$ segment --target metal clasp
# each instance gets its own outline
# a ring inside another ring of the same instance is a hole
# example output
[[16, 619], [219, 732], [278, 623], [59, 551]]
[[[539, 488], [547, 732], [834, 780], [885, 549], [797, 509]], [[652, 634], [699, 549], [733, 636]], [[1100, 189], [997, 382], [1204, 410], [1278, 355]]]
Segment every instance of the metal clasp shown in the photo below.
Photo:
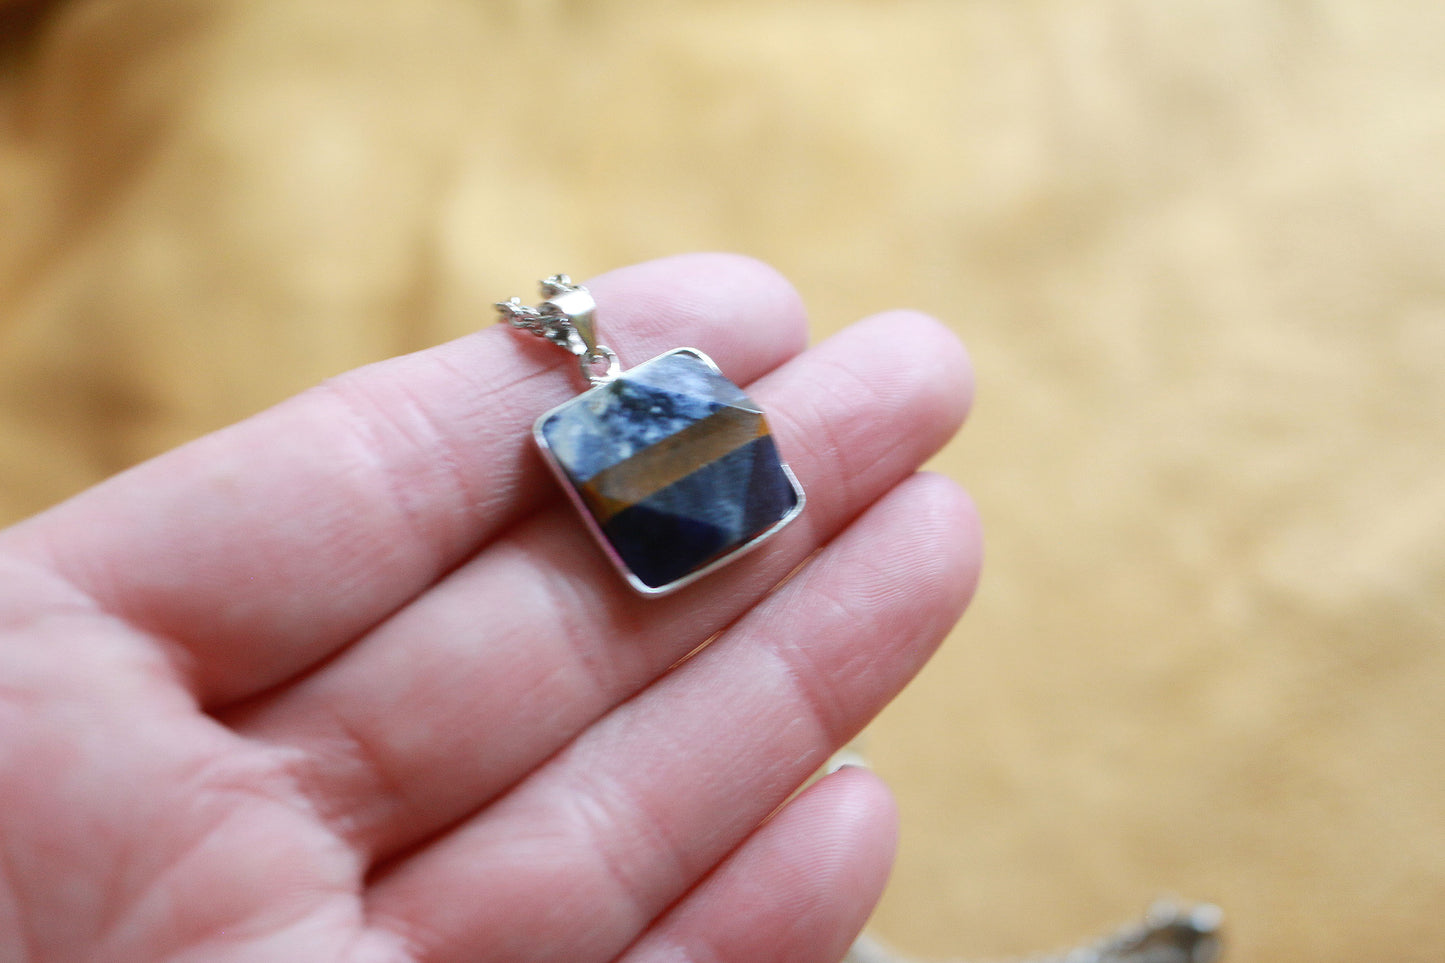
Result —
[[565, 318], [570, 324], [574, 335], [569, 350], [578, 357], [594, 355], [598, 347], [595, 325], [596, 301], [585, 286], [573, 284], [567, 275], [555, 275], [540, 282], [543, 294], [548, 298], [537, 306], [539, 314], [549, 318]]
[[[566, 274], [557, 274], [539, 282], [544, 299], [536, 308], [525, 305], [517, 297], [495, 304], [500, 313], [513, 327], [527, 330], [552, 342], [577, 357], [582, 376], [594, 387], [614, 380], [620, 375], [620, 364], [616, 354], [609, 348], [597, 342], [595, 318], [596, 302], [585, 286], [574, 284]], [[595, 369], [605, 363], [607, 368], [600, 373]]]

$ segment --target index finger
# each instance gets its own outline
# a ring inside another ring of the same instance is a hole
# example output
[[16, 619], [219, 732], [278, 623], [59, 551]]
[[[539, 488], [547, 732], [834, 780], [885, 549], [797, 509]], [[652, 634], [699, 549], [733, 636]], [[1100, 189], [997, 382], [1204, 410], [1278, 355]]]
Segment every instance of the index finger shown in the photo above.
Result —
[[[5, 533], [0, 547], [41, 560], [92, 596], [105, 609], [181, 647], [178, 660], [203, 702], [222, 704], [275, 685], [325, 657], [400, 606], [542, 503], [554, 490], [531, 446], [530, 427], [536, 416], [579, 390], [570, 357], [503, 327], [495, 327], [441, 346], [350, 372], [246, 421], [137, 467]], [[774, 271], [752, 260], [724, 255], [690, 255], [624, 268], [591, 281], [604, 339], [632, 364], [673, 346], [692, 345], [709, 352], [737, 382], [746, 384], [802, 350], [806, 323], [797, 295]]]

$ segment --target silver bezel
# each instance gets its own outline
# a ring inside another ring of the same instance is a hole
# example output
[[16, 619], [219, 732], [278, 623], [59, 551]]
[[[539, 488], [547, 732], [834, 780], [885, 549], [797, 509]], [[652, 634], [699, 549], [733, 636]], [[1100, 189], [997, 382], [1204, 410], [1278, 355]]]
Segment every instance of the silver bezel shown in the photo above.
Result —
[[[541, 414], [533, 424], [533, 438], [549, 468], [590, 531], [594, 540], [633, 590], [642, 596], [657, 597], [669, 594], [687, 586], [750, 552], [769, 539], [801, 514], [806, 504], [806, 494], [796, 476], [780, 451], [779, 461], [797, 496], [796, 506], [768, 529], [702, 568], [663, 586], [653, 587], [641, 581], [620, 557], [581, 498], [565, 470], [556, 459], [542, 431], [544, 422], [563, 409], [581, 402], [592, 393], [607, 387], [600, 384]], [[721, 377], [727, 377], [713, 360], [698, 349], [683, 347], [666, 352], [628, 370], [632, 370], [673, 355], [688, 354], [700, 360]]]

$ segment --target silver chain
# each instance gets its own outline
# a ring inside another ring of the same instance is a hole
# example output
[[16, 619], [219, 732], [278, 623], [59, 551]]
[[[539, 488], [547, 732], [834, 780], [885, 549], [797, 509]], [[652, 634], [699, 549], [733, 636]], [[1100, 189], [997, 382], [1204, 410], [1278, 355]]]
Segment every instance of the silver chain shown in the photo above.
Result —
[[[540, 286], [544, 300], [536, 307], [525, 305], [517, 296], [495, 304], [502, 318], [514, 327], [544, 338], [577, 357], [581, 374], [593, 387], [613, 381], [620, 375], [620, 363], [617, 355], [608, 347], [597, 342], [594, 317], [596, 304], [587, 288], [573, 283], [566, 274], [558, 274], [542, 280]], [[596, 369], [604, 363], [606, 367], [601, 373]]]

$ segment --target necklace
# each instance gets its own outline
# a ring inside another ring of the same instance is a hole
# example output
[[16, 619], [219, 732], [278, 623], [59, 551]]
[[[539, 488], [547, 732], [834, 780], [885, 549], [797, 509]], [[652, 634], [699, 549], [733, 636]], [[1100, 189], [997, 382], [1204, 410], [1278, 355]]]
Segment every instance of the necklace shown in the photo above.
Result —
[[802, 487], [778, 451], [764, 412], [700, 350], [682, 346], [624, 371], [616, 352], [597, 341], [596, 303], [589, 291], [562, 274], [541, 281], [543, 301], [534, 308], [515, 298], [496, 304], [504, 320], [575, 355], [588, 390], [538, 417], [532, 433], [540, 452], [612, 562], [635, 592], [655, 597], [677, 590], [760, 545], [800, 514], [806, 501]]

